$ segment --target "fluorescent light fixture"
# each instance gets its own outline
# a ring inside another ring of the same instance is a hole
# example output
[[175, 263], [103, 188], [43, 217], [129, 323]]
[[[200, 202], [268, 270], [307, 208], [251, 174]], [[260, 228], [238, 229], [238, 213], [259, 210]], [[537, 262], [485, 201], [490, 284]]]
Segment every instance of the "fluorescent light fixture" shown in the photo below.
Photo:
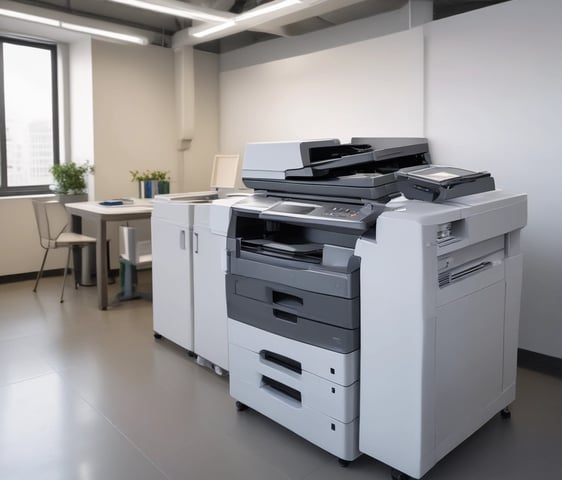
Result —
[[144, 37], [121, 33], [95, 28], [65, 22], [61, 22], [60, 26], [65, 29], [113, 39], [136, 44], [142, 45], [146, 45], [149, 43], [148, 39]]
[[198, 38], [204, 37], [212, 34], [235, 26], [235, 21], [231, 20], [205, 29], [200, 31], [192, 32], [191, 35]]
[[229, 20], [226, 16], [220, 16], [205, 12], [187, 4], [185, 6], [171, 6], [160, 3], [154, 3], [149, 1], [139, 0], [110, 0], [110, 1], [130, 6], [176, 16], [197, 20], [212, 22], [221, 22]]
[[301, 3], [301, 0], [284, 0], [277, 3], [269, 3], [259, 7], [254, 8], [244, 13], [240, 14], [235, 17], [236, 22], [245, 20], [277, 11], [297, 4]]
[[22, 20], [58, 27], [60, 27], [60, 21], [44, 17], [28, 14], [10, 10], [4, 9], [0, 9], [0, 15]]

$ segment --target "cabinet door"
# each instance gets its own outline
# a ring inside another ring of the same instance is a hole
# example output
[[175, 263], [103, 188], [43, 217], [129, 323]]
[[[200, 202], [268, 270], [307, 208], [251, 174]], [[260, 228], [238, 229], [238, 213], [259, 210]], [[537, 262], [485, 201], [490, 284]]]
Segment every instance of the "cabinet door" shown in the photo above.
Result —
[[193, 317], [191, 251], [191, 233], [188, 227], [175, 224], [152, 217], [152, 243], [153, 305], [153, 311], [154, 331], [188, 350], [193, 351]]
[[200, 227], [195, 227], [193, 242], [194, 302], [194, 349], [195, 353], [224, 369], [228, 370], [228, 346], [225, 283], [225, 273], [226, 237], [211, 233], [208, 228]]

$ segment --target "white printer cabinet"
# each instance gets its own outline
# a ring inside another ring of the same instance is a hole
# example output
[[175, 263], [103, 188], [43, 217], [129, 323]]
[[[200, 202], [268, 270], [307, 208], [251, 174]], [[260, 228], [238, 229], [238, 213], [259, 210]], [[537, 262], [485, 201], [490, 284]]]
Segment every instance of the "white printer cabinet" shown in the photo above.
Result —
[[229, 370], [228, 349], [228, 330], [225, 287], [226, 259], [226, 239], [230, 215], [231, 205], [240, 200], [241, 196], [217, 200], [210, 204], [201, 204], [195, 206], [192, 247], [193, 251], [194, 329], [194, 352], [199, 356], [212, 363], [218, 373], [216, 366], [224, 370]]
[[152, 265], [153, 281], [153, 328], [156, 335], [161, 335], [188, 350], [193, 352], [193, 318], [191, 249], [193, 213], [193, 205], [154, 202], [154, 210], [151, 218], [153, 261]]

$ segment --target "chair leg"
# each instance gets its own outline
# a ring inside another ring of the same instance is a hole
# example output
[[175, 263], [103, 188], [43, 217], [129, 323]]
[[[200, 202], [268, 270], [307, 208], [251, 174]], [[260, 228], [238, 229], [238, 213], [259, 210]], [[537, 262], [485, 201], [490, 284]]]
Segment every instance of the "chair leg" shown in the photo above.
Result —
[[67, 260], [65, 268], [64, 273], [62, 288], [61, 292], [60, 303], [63, 303], [64, 288], [65, 286], [67, 274], [69, 267], [70, 263], [70, 259], [72, 247], [68, 248]]
[[35, 284], [33, 290], [33, 292], [36, 292], [39, 281], [42, 275], [47, 256], [49, 249], [45, 249], [45, 253], [42, 261], [40, 269], [37, 275]]

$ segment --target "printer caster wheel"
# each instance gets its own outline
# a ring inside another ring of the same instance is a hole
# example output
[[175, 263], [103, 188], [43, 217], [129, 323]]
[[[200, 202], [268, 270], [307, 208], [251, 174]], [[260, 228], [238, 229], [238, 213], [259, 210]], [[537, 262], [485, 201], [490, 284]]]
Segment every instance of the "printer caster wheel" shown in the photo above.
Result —
[[338, 461], [339, 465], [343, 468], [347, 468], [350, 465], [350, 461], [339, 458], [338, 457]]
[[242, 403], [243, 402], [236, 401], [236, 403], [235, 403], [237, 411], [242, 412], [240, 411], [244, 411], [248, 409], [248, 406]]
[[505, 408], [501, 410], [500, 414], [502, 419], [507, 419], [511, 418], [511, 413], [509, 407], [505, 407]]
[[391, 476], [393, 480], [410, 480], [411, 478], [410, 476], [396, 469], [391, 469]]
[[195, 356], [194, 352], [190, 351], [187, 352], [187, 353], [189, 357], [193, 357]]
[[154, 332], [154, 338], [157, 339], [161, 339], [162, 337], [162, 335], [158, 333]]

